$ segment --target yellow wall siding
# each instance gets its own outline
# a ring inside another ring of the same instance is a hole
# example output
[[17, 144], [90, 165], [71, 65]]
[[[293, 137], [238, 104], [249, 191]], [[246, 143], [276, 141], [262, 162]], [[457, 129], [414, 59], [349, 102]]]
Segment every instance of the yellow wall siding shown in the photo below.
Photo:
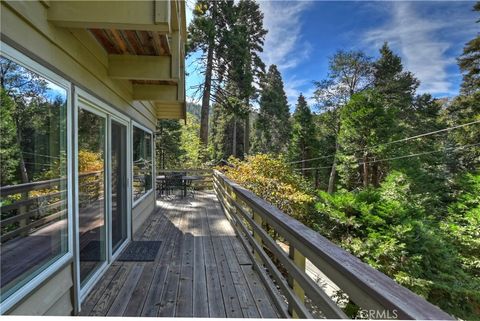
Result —
[[[48, 1], [1, 1], [1, 24], [2, 40], [78, 86], [148, 128], [154, 131], [156, 126], [156, 109], [149, 101], [132, 101], [132, 86], [129, 80], [111, 79], [108, 75], [108, 55], [87, 30], [70, 30], [56, 27], [47, 21]], [[73, 310], [72, 304], [73, 282], [72, 266], [68, 265], [43, 284], [37, 288], [7, 313], [9, 314], [40, 315], [70, 315]], [[153, 192], [132, 210], [132, 228], [135, 232], [153, 210], [155, 206], [155, 193]]]
[[7, 313], [13, 315], [71, 315], [73, 310], [72, 301], [73, 303], [72, 292], [73, 283], [72, 274], [72, 264], [69, 264], [57, 273], [51, 278], [45, 282]]
[[135, 206], [132, 211], [132, 238], [135, 234], [148, 217], [153, 211], [155, 207], [155, 191], [154, 191], [140, 203]]

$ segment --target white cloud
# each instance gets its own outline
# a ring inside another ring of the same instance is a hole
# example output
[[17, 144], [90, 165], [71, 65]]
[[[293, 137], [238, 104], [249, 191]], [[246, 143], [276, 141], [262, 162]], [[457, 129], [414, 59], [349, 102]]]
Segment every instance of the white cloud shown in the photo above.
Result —
[[302, 1], [259, 1], [260, 8], [264, 14], [264, 26], [268, 31], [265, 41], [264, 50], [262, 57], [264, 61], [267, 65], [276, 64], [281, 71], [295, 67], [300, 63], [309, 57], [312, 47], [306, 40], [302, 38], [302, 21], [301, 17], [303, 12], [308, 9], [312, 2]]
[[455, 58], [447, 56], [447, 52], [451, 47], [453, 43], [443, 40], [446, 33], [457, 32], [464, 32], [464, 30], [459, 30], [463, 21], [459, 21], [458, 17], [452, 17], [448, 20], [442, 19], [435, 19], [433, 15], [421, 16], [416, 12], [412, 3], [403, 1], [391, 3], [391, 12], [392, 18], [388, 24], [369, 31], [364, 34], [363, 40], [367, 45], [379, 48], [384, 41], [388, 41], [393, 48], [399, 51], [406, 69], [414, 73], [421, 80], [420, 92], [428, 92], [434, 94], [455, 94], [450, 79], [448, 68], [456, 64]]

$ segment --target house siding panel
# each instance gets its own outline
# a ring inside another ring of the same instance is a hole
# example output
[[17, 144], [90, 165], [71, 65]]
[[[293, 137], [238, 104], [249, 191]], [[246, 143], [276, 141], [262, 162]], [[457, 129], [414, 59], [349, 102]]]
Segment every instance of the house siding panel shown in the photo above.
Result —
[[[56, 27], [47, 21], [47, 7], [39, 1], [1, 1], [1, 29], [2, 40], [23, 53], [71, 82], [142, 125], [154, 131], [156, 124], [155, 107], [149, 102], [132, 101], [132, 84], [127, 80], [115, 80], [108, 77], [108, 56], [92, 36], [85, 30], [70, 30]], [[12, 308], [6, 314], [29, 315], [71, 315], [73, 311], [73, 283], [72, 264], [59, 271]], [[155, 206], [155, 193], [152, 193], [132, 209], [132, 230], [135, 232], [153, 210]]]

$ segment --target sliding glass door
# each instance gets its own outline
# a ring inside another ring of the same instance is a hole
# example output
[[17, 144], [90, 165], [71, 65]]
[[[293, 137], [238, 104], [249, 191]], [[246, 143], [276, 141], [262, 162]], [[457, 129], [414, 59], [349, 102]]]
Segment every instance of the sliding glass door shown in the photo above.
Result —
[[105, 171], [106, 165], [106, 117], [81, 107], [78, 112], [78, 206], [79, 224], [78, 228], [79, 240], [78, 245], [80, 265], [80, 283], [82, 287], [86, 284], [98, 268], [102, 266], [107, 260], [106, 246], [106, 203], [105, 199], [106, 191], [106, 175]]
[[128, 189], [127, 178], [127, 125], [111, 119], [110, 134], [111, 170], [111, 253], [114, 254], [118, 250], [128, 237], [127, 232], [127, 187]]
[[80, 299], [85, 296], [108, 265], [121, 251], [129, 239], [131, 200], [131, 187], [129, 186], [131, 166], [129, 166], [130, 156], [130, 126], [129, 119], [120, 115], [108, 106], [83, 92], [77, 99], [77, 148], [78, 194], [77, 265], [77, 283], [80, 290]]

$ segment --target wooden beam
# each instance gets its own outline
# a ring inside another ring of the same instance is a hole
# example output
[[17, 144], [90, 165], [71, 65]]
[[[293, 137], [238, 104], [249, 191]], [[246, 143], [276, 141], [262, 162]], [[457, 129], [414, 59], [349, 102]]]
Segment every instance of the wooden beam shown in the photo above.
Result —
[[171, 23], [172, 29], [173, 31], [177, 31], [180, 30], [180, 20], [181, 20], [179, 16], [180, 16], [179, 4], [178, 0], [171, 0]]
[[147, 56], [125, 55], [108, 55], [108, 73], [111, 78], [118, 79], [143, 80], [172, 80], [170, 76], [171, 75], [170, 70], [171, 58], [168, 56]]
[[181, 72], [181, 61], [182, 57], [180, 39], [181, 41], [180, 34], [178, 31], [172, 33], [171, 41], [170, 44], [172, 60], [171, 61], [172, 78], [180, 78]]
[[184, 102], [178, 102], [166, 103], [156, 102], [155, 104], [156, 114], [158, 119], [185, 119], [186, 117], [186, 106]]
[[177, 101], [177, 85], [147, 85], [133, 84], [133, 99], [136, 100], [152, 101], [173, 102]]
[[[155, 23], [158, 24], [167, 23], [168, 25], [168, 31], [170, 34], [171, 30], [171, 14], [172, 16], [171, 7], [171, 0], [154, 0], [155, 10], [154, 16], [155, 20]], [[138, 1], [134, 1], [132, 2], [136, 2]]]
[[90, 29], [107, 29], [134, 30], [155, 31], [165, 33], [170, 33], [171, 29], [170, 20], [170, 1], [150, 0], [152, 1], [52, 1], [48, 10], [48, 21], [59, 27]]

